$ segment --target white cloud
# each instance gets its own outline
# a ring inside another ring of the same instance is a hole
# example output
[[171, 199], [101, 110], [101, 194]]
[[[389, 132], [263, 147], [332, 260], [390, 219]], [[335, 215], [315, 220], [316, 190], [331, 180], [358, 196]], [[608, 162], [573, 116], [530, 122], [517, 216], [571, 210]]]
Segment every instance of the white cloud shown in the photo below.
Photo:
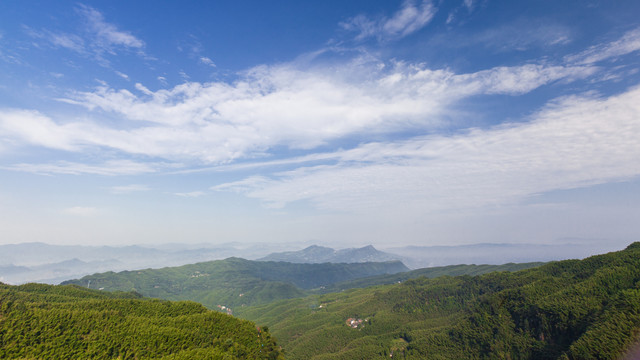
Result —
[[335, 211], [369, 212], [385, 209], [394, 216], [419, 216], [436, 211], [506, 205], [522, 201], [528, 197], [552, 190], [576, 188], [614, 181], [624, 181], [640, 176], [640, 141], [640, 88], [634, 88], [625, 93], [605, 99], [585, 97], [570, 97], [558, 101], [536, 115], [528, 123], [499, 126], [488, 130], [473, 130], [466, 134], [450, 137], [436, 136], [416, 138], [397, 143], [370, 143], [351, 150], [335, 153], [337, 161], [331, 165], [301, 167], [271, 177], [251, 177], [240, 181], [214, 186], [213, 191], [236, 191], [258, 199], [272, 207], [281, 207], [294, 201], [309, 200], [319, 208]]
[[191, 191], [193, 192], [189, 192], [175, 193], [176, 196], [191, 198], [193, 198], [200, 197], [205, 195], [205, 192], [199, 191]]
[[136, 83], [135, 86], [135, 88], [141, 92], [146, 95], [153, 95], [153, 92], [140, 83]]
[[84, 43], [83, 39], [76, 35], [70, 34], [64, 34], [48, 33], [48, 39], [53, 45], [62, 47], [77, 52], [81, 53], [85, 51], [84, 48]]
[[215, 68], [216, 66], [214, 62], [209, 58], [204, 56], [201, 56], [199, 59], [199, 60], [201, 63]]
[[78, 147], [72, 134], [75, 125], [58, 124], [49, 118], [36, 111], [12, 109], [0, 109], [0, 138], [11, 138], [13, 143], [18, 139], [24, 142], [35, 145], [56, 149], [71, 151], [77, 151]]
[[17, 164], [10, 166], [5, 166], [0, 168], [7, 170], [27, 172], [45, 175], [54, 175], [58, 174], [67, 175], [83, 175], [81, 174], [112, 176], [127, 175], [135, 175], [155, 172], [159, 169], [169, 166], [165, 164], [143, 163], [138, 163], [128, 160], [111, 160], [101, 164], [94, 165], [70, 162], [66, 161], [61, 161], [51, 164]]
[[211, 190], [218, 191], [231, 191], [241, 193], [250, 192], [257, 188], [260, 188], [271, 183], [271, 180], [267, 177], [255, 175], [235, 182], [218, 185], [212, 187]]
[[285, 146], [291, 148], [312, 149], [334, 140], [365, 132], [382, 133], [415, 127], [430, 128], [439, 126], [441, 117], [449, 111], [452, 105], [467, 97], [482, 94], [499, 94], [518, 95], [560, 79], [582, 78], [592, 74], [594, 68], [533, 65], [496, 68], [469, 74], [456, 74], [447, 70], [432, 70], [419, 66], [399, 63], [384, 69], [376, 64], [368, 67], [368, 79], [353, 79], [348, 65], [336, 71], [320, 70], [303, 72], [288, 65], [255, 68], [243, 79], [233, 84], [218, 82], [203, 84], [191, 82], [166, 90], [151, 91], [141, 84], [135, 86], [144, 96], [139, 96], [127, 91], [101, 86], [92, 92], [77, 92], [62, 101], [82, 106], [94, 111], [98, 109], [130, 122], [121, 123], [121, 128], [106, 128], [90, 123], [72, 123], [53, 129], [63, 136], [61, 144], [72, 150], [80, 145], [106, 146], [128, 153], [210, 163], [224, 163], [235, 159], [258, 156], [273, 146]]
[[123, 73], [119, 71], [115, 71], [116, 75], [117, 75], [126, 80], [129, 80], [129, 76], [128, 75]]
[[561, 24], [539, 20], [523, 19], [517, 19], [507, 24], [472, 35], [464, 39], [457, 39], [453, 44], [467, 45], [470, 43], [483, 43], [487, 46], [502, 51], [508, 51], [512, 50], [525, 51], [533, 47], [541, 47], [543, 48], [552, 46], [565, 45], [571, 42], [574, 36], [572, 29]]
[[[114, 25], [105, 21], [104, 16], [98, 11], [91, 7], [85, 5], [79, 4], [76, 9], [77, 13], [82, 16], [84, 23], [82, 31], [77, 34], [64, 33], [48, 30], [36, 30], [24, 25], [23, 27], [26, 33], [33, 38], [40, 39], [57, 48], [64, 48], [85, 56], [89, 55], [92, 56], [104, 65], [109, 64], [103, 55], [106, 53], [116, 56], [116, 50], [134, 50], [145, 58], [152, 59], [144, 53], [145, 42], [128, 32], [120, 30]], [[117, 72], [120, 76], [125, 74]]]
[[86, 52], [84, 39], [77, 35], [73, 34], [54, 32], [47, 30], [37, 30], [25, 25], [21, 26], [26, 34], [35, 39], [39, 39], [44, 40], [53, 46], [57, 48], [61, 47], [81, 54]]
[[[508, 67], [498, 67], [467, 74], [458, 74], [448, 69], [430, 69], [420, 64], [363, 62], [356, 59], [351, 63], [302, 70], [291, 64], [257, 67], [248, 71], [234, 83], [218, 82], [205, 83], [187, 82], [171, 88], [154, 91], [139, 83], [135, 84], [136, 93], [123, 89], [114, 89], [103, 83], [93, 91], [73, 92], [60, 101], [85, 107], [91, 113], [81, 118], [52, 118], [36, 111], [0, 109], [0, 134], [5, 150], [31, 145], [72, 152], [101, 151], [109, 149], [114, 157], [129, 158], [163, 159], [196, 167], [206, 164], [228, 164], [236, 160], [268, 157], [271, 149], [279, 147], [310, 150], [338, 141], [370, 135], [383, 134], [420, 129], [424, 133], [437, 129], [447, 118], [459, 115], [457, 108], [466, 98], [487, 94], [520, 95], [560, 80], [565, 82], [588, 77], [598, 70], [593, 66], [567, 66], [542, 63]], [[69, 163], [12, 165], [10, 169], [43, 173], [92, 174], [112, 175], [149, 172], [167, 169], [167, 165], [116, 162], [93, 165]], [[92, 122], [91, 112], [111, 121]]]
[[422, 1], [422, 3], [417, 7], [413, 1], [405, 1], [402, 8], [391, 18], [385, 21], [382, 28], [385, 33], [394, 36], [399, 36], [403, 37], [412, 33], [424, 27], [433, 17], [436, 10], [431, 1]]
[[370, 19], [364, 15], [359, 15], [340, 24], [344, 29], [358, 32], [356, 39], [360, 40], [369, 37], [377, 37], [380, 39], [397, 38], [404, 37], [421, 29], [429, 23], [437, 10], [430, 0], [424, 0], [417, 5], [415, 1], [407, 0], [398, 11], [389, 18], [385, 17], [376, 20]]
[[640, 50], [640, 28], [636, 28], [626, 33], [618, 40], [593, 46], [581, 53], [567, 57], [566, 61], [570, 63], [585, 64], [591, 64], [628, 54]]
[[191, 78], [190, 77], [184, 70], [181, 70], [178, 72], [180, 76], [183, 80], [187, 81]]
[[131, 185], [115, 186], [110, 188], [110, 192], [113, 194], [128, 194], [136, 192], [145, 192], [151, 190], [149, 186], [140, 184], [129, 184]]
[[448, 24], [452, 23], [455, 19], [455, 14], [454, 12], [450, 12], [445, 22], [447, 24]]
[[75, 207], [71, 207], [69, 208], [63, 209], [63, 213], [69, 215], [85, 217], [88, 217], [96, 215], [99, 211], [98, 209], [94, 207], [76, 206]]
[[84, 16], [91, 31], [95, 33], [97, 41], [101, 47], [108, 49], [114, 46], [120, 46], [130, 48], [142, 48], [145, 46], [144, 42], [128, 32], [119, 30], [116, 26], [105, 21], [103, 14], [91, 7], [84, 5], [78, 5], [77, 12]]
[[474, 5], [474, 0], [464, 0], [463, 2], [464, 6], [469, 10], [467, 11], [472, 11], [475, 4]]

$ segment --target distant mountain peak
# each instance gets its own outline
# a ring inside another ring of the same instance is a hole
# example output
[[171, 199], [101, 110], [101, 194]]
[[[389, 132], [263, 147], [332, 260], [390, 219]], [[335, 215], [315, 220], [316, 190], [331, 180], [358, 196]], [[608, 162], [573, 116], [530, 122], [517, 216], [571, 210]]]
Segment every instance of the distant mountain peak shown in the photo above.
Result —
[[317, 245], [312, 245], [302, 250], [308, 250], [323, 249], [327, 249], [334, 250], [330, 248]]
[[375, 262], [380, 262], [396, 260], [401, 260], [400, 256], [383, 252], [378, 250], [374, 246], [369, 245], [359, 248], [352, 248], [336, 250], [331, 248], [317, 245], [312, 245], [301, 250], [276, 253], [271, 254], [257, 260], [260, 261], [277, 261], [297, 263], [352, 263]]

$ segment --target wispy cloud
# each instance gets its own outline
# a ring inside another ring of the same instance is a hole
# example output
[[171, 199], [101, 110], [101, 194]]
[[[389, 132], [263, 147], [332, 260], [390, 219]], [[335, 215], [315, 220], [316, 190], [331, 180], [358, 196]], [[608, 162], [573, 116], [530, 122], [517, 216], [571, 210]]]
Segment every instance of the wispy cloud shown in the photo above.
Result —
[[128, 194], [136, 192], [145, 192], [151, 190], [151, 189], [148, 185], [136, 184], [129, 184], [131, 185], [115, 186], [110, 188], [110, 192], [113, 194], [117, 194], [119, 195], [124, 194]]
[[[60, 101], [83, 106], [92, 111], [100, 110], [126, 121], [118, 127], [105, 128], [101, 125], [86, 123], [69, 123], [52, 128], [49, 133], [59, 133], [57, 146], [71, 150], [90, 145], [111, 147], [125, 152], [176, 159], [188, 159], [212, 163], [224, 163], [235, 159], [259, 156], [271, 147], [284, 146], [295, 149], [311, 149], [336, 140], [364, 132], [391, 132], [414, 127], [433, 128], [441, 125], [441, 119], [458, 102], [467, 97], [483, 94], [519, 95], [560, 79], [570, 80], [590, 76], [594, 68], [535, 65], [496, 68], [468, 74], [456, 74], [447, 70], [431, 70], [421, 66], [396, 63], [383, 69], [378, 64], [372, 65], [366, 79], [353, 80], [345, 67], [333, 72], [325, 70], [303, 72], [288, 65], [255, 68], [243, 79], [233, 84], [218, 82], [204, 84], [189, 82], [167, 90], [151, 91], [139, 83], [135, 85], [141, 95], [100, 85], [94, 92], [77, 92]], [[12, 121], [5, 121], [5, 128], [33, 143], [39, 143]], [[49, 126], [55, 122], [39, 116], [39, 123]], [[44, 146], [52, 146], [43, 139], [40, 143]]]
[[71, 134], [72, 130], [65, 125], [60, 125], [56, 123], [48, 117], [36, 111], [29, 110], [9, 109], [2, 109], [0, 112], [0, 136], [18, 139], [22, 142], [46, 147], [56, 149], [71, 151], [78, 150], [77, 144], [75, 144]]
[[128, 48], [133, 48], [140, 49], [144, 47], [145, 43], [130, 33], [119, 29], [113, 24], [106, 22], [102, 13], [89, 6], [80, 4], [77, 8], [78, 13], [84, 17], [90, 30], [95, 34], [95, 39], [98, 46], [111, 52], [113, 47], [118, 46]]
[[49, 40], [53, 45], [61, 47], [77, 52], [81, 53], [85, 51], [85, 47], [84, 40], [80, 37], [76, 35], [71, 34], [55, 33], [47, 32], [46, 34]]
[[214, 62], [209, 58], [204, 56], [201, 56], [199, 59], [200, 62], [205, 65], [210, 66], [215, 68], [216, 66]]
[[575, 188], [613, 181], [623, 181], [640, 175], [640, 143], [636, 140], [640, 135], [640, 88], [634, 88], [620, 95], [604, 99], [589, 97], [573, 97], [557, 100], [524, 124], [503, 125], [489, 130], [473, 130], [466, 134], [450, 137], [436, 136], [420, 137], [394, 143], [372, 143], [334, 154], [340, 159], [332, 165], [304, 166], [268, 177], [249, 177], [241, 181], [217, 185], [212, 189], [219, 191], [236, 191], [261, 200], [270, 207], [281, 207], [294, 201], [307, 200], [320, 208], [335, 211], [369, 212], [384, 209], [404, 215], [488, 206], [501, 206], [518, 202], [537, 194], [552, 190]]
[[119, 71], [115, 71], [116, 75], [117, 75], [126, 80], [129, 80], [129, 76], [126, 74]]
[[76, 11], [82, 18], [84, 26], [79, 30], [77, 34], [66, 33], [48, 29], [38, 30], [32, 28], [28, 26], [23, 26], [25, 32], [34, 39], [42, 39], [52, 46], [58, 48], [64, 48], [85, 56], [90, 56], [95, 58], [100, 62], [106, 65], [109, 61], [105, 58], [105, 54], [116, 55], [118, 50], [133, 50], [140, 54], [146, 56], [144, 53], [145, 42], [126, 31], [120, 30], [117, 26], [106, 21], [102, 13], [95, 9], [86, 5], [80, 4], [76, 7]]
[[17, 164], [10, 166], [3, 166], [2, 169], [16, 171], [27, 172], [45, 175], [54, 175], [58, 174], [65, 175], [101, 175], [108, 176], [135, 175], [147, 173], [152, 173], [164, 168], [163, 164], [143, 163], [139, 163], [128, 160], [112, 160], [99, 164], [87, 164], [64, 161], [60, 161], [52, 164]]
[[424, 27], [430, 22], [437, 10], [430, 0], [424, 0], [417, 4], [416, 1], [407, 0], [397, 12], [390, 17], [383, 17], [376, 19], [372, 19], [364, 15], [359, 15], [348, 20], [340, 24], [345, 30], [357, 32], [356, 39], [361, 40], [370, 37], [375, 37], [381, 40], [404, 37], [417, 31]]
[[619, 39], [615, 41], [596, 45], [578, 54], [569, 56], [565, 59], [570, 63], [587, 64], [591, 64], [628, 54], [640, 50], [640, 28], [636, 28], [626, 33]]
[[[184, 52], [190, 58], [195, 60], [199, 63], [213, 68], [217, 67], [213, 60], [211, 58], [204, 55], [206, 49], [196, 35], [191, 34], [188, 38], [180, 43], [177, 48], [179, 52]], [[190, 78], [182, 71], [181, 76], [185, 79]]]
[[[4, 169], [48, 174], [84, 174], [117, 175], [176, 170], [165, 163], [188, 164], [181, 171], [226, 164], [230, 167], [255, 167], [256, 163], [233, 163], [238, 160], [253, 161], [264, 158], [265, 164], [305, 164], [293, 172], [271, 177], [252, 177], [243, 182], [218, 186], [215, 190], [234, 189], [272, 204], [283, 204], [300, 199], [309, 199], [325, 206], [340, 196], [352, 197], [365, 192], [369, 195], [381, 190], [364, 191], [376, 183], [418, 191], [425, 178], [442, 178], [433, 188], [449, 183], [454, 185], [439, 192], [444, 197], [456, 197], [453, 188], [466, 186], [455, 182], [467, 178], [457, 171], [473, 171], [483, 174], [485, 180], [502, 171], [519, 172], [518, 167], [508, 170], [507, 164], [529, 163], [528, 156], [549, 141], [556, 146], [554, 153], [562, 154], [564, 145], [576, 147], [568, 136], [556, 143], [563, 126], [572, 126], [565, 134], [591, 132], [604, 136], [587, 140], [592, 147], [583, 150], [593, 160], [598, 158], [596, 149], [617, 141], [609, 130], [597, 126], [606, 115], [601, 108], [605, 104], [618, 104], [631, 111], [627, 99], [635, 100], [636, 92], [605, 100], [583, 98], [563, 101], [563, 110], [577, 112], [581, 107], [568, 105], [578, 99], [583, 109], [591, 109], [582, 122], [569, 116], [560, 121], [542, 121], [542, 114], [525, 127], [509, 126], [483, 131], [477, 130], [464, 137], [418, 137], [404, 143], [370, 144], [334, 154], [312, 154], [301, 158], [279, 160], [272, 152], [275, 148], [301, 149], [303, 153], [345, 140], [361, 139], [362, 135], [388, 134], [419, 129], [425, 134], [442, 126], [448, 117], [458, 115], [458, 106], [471, 97], [496, 94], [518, 96], [558, 81], [568, 82], [592, 76], [599, 68], [588, 65], [549, 64], [545, 60], [539, 64], [492, 68], [471, 73], [456, 73], [448, 69], [430, 69], [425, 65], [394, 62], [348, 63], [302, 70], [291, 64], [254, 67], [233, 83], [219, 82], [204, 83], [188, 82], [171, 88], [154, 91], [137, 82], [134, 90], [116, 89], [104, 84], [92, 91], [74, 92], [60, 101], [84, 107], [109, 121], [97, 123], [91, 117], [56, 119], [35, 111], [0, 109], [0, 132], [5, 148], [32, 145], [76, 153], [108, 149], [112, 160], [99, 164], [61, 162], [50, 164], [15, 164]], [[639, 135], [623, 112], [610, 125], [633, 136]], [[487, 152], [486, 158], [466, 160], [469, 147]], [[346, 184], [324, 200], [324, 192], [331, 192], [322, 182]], [[558, 186], [570, 186], [562, 183], [524, 190], [528, 194]], [[391, 179], [414, 179], [415, 184], [395, 184]], [[617, 171], [608, 178], [623, 177], [625, 172]], [[371, 154], [404, 154], [377, 158]], [[153, 161], [145, 163], [129, 160], [141, 158]], [[373, 183], [354, 183], [355, 179], [365, 179]], [[413, 146], [429, 154], [425, 159]], [[548, 177], [563, 179], [549, 170]], [[478, 194], [460, 197], [471, 201]], [[519, 147], [515, 139], [531, 145]], [[543, 157], [538, 162], [555, 165]], [[627, 153], [633, 154], [634, 148], [630, 146]], [[443, 149], [455, 149], [443, 154]], [[383, 197], [372, 196], [368, 201]]]
[[469, 10], [467, 11], [472, 11], [475, 5], [475, 1], [473, 0], [464, 0], [463, 2], [464, 6]]
[[[566, 25], [546, 19], [518, 18], [482, 31], [466, 32], [453, 32], [443, 33], [433, 36], [430, 41], [430, 46], [450, 48], [471, 48], [478, 45], [482, 45], [492, 52], [504, 53], [514, 51], [528, 51], [534, 49], [541, 49], [560, 48], [564, 45], [570, 44], [575, 38], [574, 30]], [[447, 23], [452, 23], [456, 18], [457, 12], [452, 12], [449, 16]]]
[[510, 23], [475, 34], [469, 35], [467, 39], [458, 39], [453, 45], [457, 43], [465, 44], [474, 43], [484, 43], [487, 47], [501, 51], [517, 50], [520, 51], [528, 50], [533, 47], [540, 47], [544, 48], [552, 46], [565, 45], [571, 42], [574, 36], [573, 32], [569, 27], [559, 24], [546, 22], [541, 20], [529, 20], [519, 19]]
[[176, 196], [191, 198], [194, 198], [204, 196], [206, 193], [202, 191], [193, 191], [191, 192], [187, 192], [175, 193]]
[[83, 54], [87, 52], [84, 39], [78, 35], [47, 30], [37, 30], [24, 24], [22, 27], [26, 34], [35, 39], [39, 39], [43, 40], [47, 43], [56, 48], [64, 48], [79, 53]]
[[69, 215], [85, 217], [88, 217], [96, 215], [99, 211], [97, 208], [93, 207], [80, 206], [76, 206], [74, 207], [66, 208], [62, 210], [63, 213]]

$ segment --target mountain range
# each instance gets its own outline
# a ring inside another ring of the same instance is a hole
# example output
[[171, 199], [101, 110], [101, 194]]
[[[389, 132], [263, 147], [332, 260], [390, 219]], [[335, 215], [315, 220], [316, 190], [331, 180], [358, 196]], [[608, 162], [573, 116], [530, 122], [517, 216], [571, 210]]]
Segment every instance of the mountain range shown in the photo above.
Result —
[[350, 248], [337, 250], [327, 247], [313, 245], [298, 251], [292, 251], [273, 253], [257, 260], [262, 261], [281, 261], [295, 263], [352, 263], [375, 262], [380, 262], [396, 260], [402, 260], [401, 256], [380, 251], [376, 249], [371, 245], [359, 248]]
[[161, 268], [223, 259], [231, 257], [300, 263], [318, 263], [327, 262], [340, 263], [375, 262], [399, 260], [412, 269], [460, 264], [487, 264], [496, 265], [508, 263], [542, 262], [572, 258], [581, 258], [616, 249], [615, 244], [574, 239], [565, 239], [553, 245], [523, 244], [478, 244], [455, 246], [412, 246], [389, 248], [381, 251], [370, 245], [360, 248], [336, 249], [315, 245], [294, 251], [300, 244], [285, 243], [275, 244], [265, 243], [243, 244], [236, 243], [216, 244], [170, 244], [115, 246], [69, 246], [38, 243], [26, 243], [14, 245], [0, 245], [0, 281], [10, 284], [37, 282], [53, 284], [99, 272], [131, 270], [149, 268]]
[[63, 281], [98, 272], [131, 270], [146, 268], [158, 268], [191, 264], [199, 262], [223, 259], [236, 256], [251, 259], [264, 256], [268, 252], [290, 248], [291, 244], [240, 244], [236, 243], [220, 244], [164, 244], [152, 245], [104, 246], [54, 245], [43, 243], [23, 243], [19, 244], [0, 245], [0, 281], [9, 284], [20, 284], [30, 282], [57, 284]]
[[460, 264], [495, 264], [537, 262], [544, 262], [571, 259], [581, 259], [606, 252], [624, 249], [628, 243], [567, 238], [568, 239], [560, 239], [555, 243], [550, 244], [506, 243], [483, 243], [464, 245], [440, 246], [422, 246], [416, 245], [385, 248], [383, 251], [397, 255], [408, 267], [413, 269]]
[[289, 360], [385, 359], [393, 358], [410, 359], [616, 359], [634, 360], [640, 358], [640, 288], [640, 243], [633, 243], [624, 250], [590, 257], [582, 260], [567, 260], [548, 263], [537, 267], [514, 272], [492, 272], [477, 276], [443, 276], [435, 278], [421, 277], [387, 285], [310, 296], [241, 309], [239, 316], [268, 326], [285, 350]]
[[[267, 343], [275, 358], [282, 355], [268, 333], [274, 333], [289, 359], [411, 358], [507, 358], [540, 359], [634, 358], [640, 349], [634, 348], [640, 332], [640, 243], [632, 243], [625, 250], [574, 260], [495, 265], [453, 265], [410, 270], [400, 261], [352, 263], [295, 263], [279, 261], [256, 261], [232, 258], [166, 268], [100, 273], [65, 282], [68, 286], [29, 284], [17, 287], [0, 284], [0, 325], [13, 324], [2, 329], [3, 342], [11, 346], [0, 349], [0, 353], [12, 358], [39, 357], [46, 353], [69, 357], [101, 353], [114, 357], [154, 357], [149, 351], [173, 352], [172, 359], [196, 358], [221, 352], [220, 358], [242, 356]], [[192, 302], [172, 303], [138, 298], [142, 296], [173, 300], [191, 300], [257, 323], [237, 323], [244, 328], [242, 335], [234, 331], [233, 321], [211, 315], [201, 306]], [[215, 335], [202, 337], [203, 328], [217, 324], [228, 324], [211, 330]], [[107, 332], [92, 333], [92, 316]], [[196, 340], [187, 350], [171, 344]], [[326, 249], [312, 247], [306, 253], [330, 254]], [[82, 260], [70, 260], [60, 266], [83, 264]], [[377, 254], [374, 247], [366, 247], [360, 253]], [[141, 328], [149, 330], [138, 335]]]

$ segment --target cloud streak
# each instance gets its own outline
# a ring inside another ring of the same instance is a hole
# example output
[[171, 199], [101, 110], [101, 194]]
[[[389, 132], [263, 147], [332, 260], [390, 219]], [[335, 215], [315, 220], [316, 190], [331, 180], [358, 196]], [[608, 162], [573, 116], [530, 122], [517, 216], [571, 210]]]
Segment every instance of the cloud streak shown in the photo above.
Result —
[[104, 85], [91, 92], [75, 92], [60, 101], [84, 107], [91, 111], [99, 111], [114, 118], [114, 125], [107, 126], [85, 121], [59, 123], [39, 113], [17, 110], [0, 111], [0, 129], [29, 144], [70, 151], [79, 151], [88, 147], [107, 147], [126, 153], [194, 163], [221, 164], [239, 159], [261, 157], [273, 147], [282, 146], [292, 149], [311, 149], [364, 133], [386, 133], [411, 129], [434, 129], [442, 125], [442, 117], [453, 111], [454, 105], [468, 97], [486, 94], [519, 95], [561, 79], [569, 81], [591, 75], [596, 68], [536, 65], [532, 64], [514, 67], [499, 67], [474, 73], [456, 74], [448, 70], [432, 70], [421, 66], [395, 63], [387, 70], [371, 65], [367, 79], [351, 79], [347, 67], [337, 72], [324, 69], [303, 72], [289, 65], [254, 68], [244, 78], [233, 84], [218, 82], [203, 84], [190, 82], [165, 90], [152, 91], [141, 84], [135, 84], [137, 94], [125, 89], [117, 90]]
[[596, 45], [576, 55], [567, 56], [566, 61], [570, 63], [584, 64], [593, 64], [598, 62], [632, 53], [640, 50], [640, 27], [627, 32], [619, 39], [615, 41]]
[[384, 209], [406, 215], [458, 209], [498, 206], [520, 202], [529, 197], [551, 190], [576, 188], [614, 181], [624, 181], [640, 175], [640, 143], [636, 140], [640, 135], [640, 89], [634, 88], [620, 95], [604, 99], [585, 97], [569, 97], [552, 104], [534, 116], [531, 122], [519, 125], [504, 125], [488, 130], [472, 130], [467, 134], [450, 137], [435, 136], [414, 138], [400, 143], [373, 143], [335, 154], [337, 160], [333, 165], [305, 166], [270, 177], [250, 177], [240, 181], [214, 186], [213, 191], [236, 191], [261, 200], [268, 207], [280, 207], [296, 201], [305, 200], [322, 209], [363, 213], [374, 212]]
[[382, 17], [378, 19], [372, 19], [364, 15], [359, 15], [341, 23], [342, 28], [349, 31], [357, 32], [356, 40], [362, 40], [370, 37], [374, 37], [383, 40], [401, 38], [409, 35], [419, 30], [425, 26], [431, 21], [437, 10], [430, 0], [424, 0], [417, 4], [416, 1], [406, 0], [397, 12], [390, 17]]
[[26, 172], [45, 175], [95, 175], [110, 176], [137, 175], [156, 172], [167, 166], [164, 164], [140, 163], [129, 160], [111, 160], [102, 163], [94, 164], [87, 164], [65, 161], [61, 161], [51, 164], [30, 164], [24, 163], [1, 167], [2, 169], [14, 171]]
[[191, 191], [193, 192], [189, 192], [173, 193], [177, 196], [188, 198], [195, 198], [200, 197], [205, 195], [206, 193], [202, 191]]
[[119, 50], [132, 50], [146, 57], [144, 53], [145, 42], [140, 39], [129, 32], [118, 29], [117, 26], [106, 21], [102, 13], [87, 5], [79, 4], [76, 8], [76, 13], [80, 15], [83, 22], [82, 31], [77, 34], [53, 31], [45, 29], [41, 30], [36, 30], [24, 25], [25, 32], [33, 38], [44, 40], [52, 46], [56, 48], [64, 48], [84, 56], [92, 56], [105, 66], [109, 63], [104, 54], [116, 55]]
[[139, 184], [129, 184], [131, 185], [115, 186], [110, 188], [110, 193], [120, 195], [124, 194], [128, 194], [136, 192], [145, 192], [151, 190], [150, 186]]
[[96, 215], [99, 211], [98, 209], [93, 207], [80, 206], [77, 206], [73, 207], [67, 208], [62, 211], [64, 214], [83, 217], [90, 217]]
[[104, 16], [98, 11], [91, 7], [84, 5], [78, 5], [77, 12], [84, 17], [89, 29], [95, 36], [96, 42], [99, 47], [110, 52], [114, 46], [119, 46], [127, 48], [133, 48], [140, 49], [146, 46], [144, 42], [128, 32], [120, 30], [114, 25], [105, 21]]

